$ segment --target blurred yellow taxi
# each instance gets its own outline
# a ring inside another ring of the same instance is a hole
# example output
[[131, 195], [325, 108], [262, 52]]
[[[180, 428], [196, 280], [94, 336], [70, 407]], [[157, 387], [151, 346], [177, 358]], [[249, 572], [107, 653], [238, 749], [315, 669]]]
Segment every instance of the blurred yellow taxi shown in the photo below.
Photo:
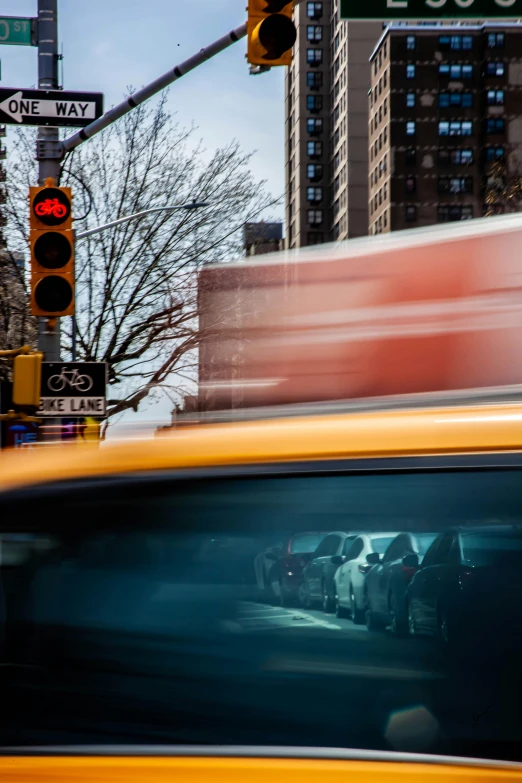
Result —
[[[520, 613], [490, 627], [507, 606], [502, 589], [483, 619], [483, 635], [449, 661], [440, 655], [440, 638], [372, 632], [343, 616], [285, 603], [277, 588], [291, 569], [312, 561], [325, 541], [332, 544], [338, 530], [351, 535], [351, 541], [369, 533], [432, 533], [435, 539], [449, 529], [492, 528], [518, 530], [522, 519], [522, 405], [506, 403], [293, 417], [186, 427], [152, 440], [3, 454], [0, 459], [1, 617], [3, 711], [0, 774], [3, 781], [76, 780], [226, 780], [261, 781], [299, 776], [300, 782], [349, 776], [366, 781], [428, 778], [494, 780], [522, 777], [520, 698], [522, 693], [518, 636], [502, 637], [502, 628], [520, 628]], [[288, 541], [305, 540], [313, 530], [318, 550], [292, 549]]]

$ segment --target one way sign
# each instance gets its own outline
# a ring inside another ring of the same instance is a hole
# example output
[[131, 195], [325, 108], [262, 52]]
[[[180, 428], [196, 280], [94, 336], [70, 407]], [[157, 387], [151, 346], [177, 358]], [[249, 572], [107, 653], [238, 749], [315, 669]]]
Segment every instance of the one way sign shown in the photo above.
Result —
[[103, 115], [103, 93], [84, 93], [57, 91], [16, 89], [2, 88], [0, 92], [0, 123], [4, 124], [46, 126], [59, 126], [84, 127]]

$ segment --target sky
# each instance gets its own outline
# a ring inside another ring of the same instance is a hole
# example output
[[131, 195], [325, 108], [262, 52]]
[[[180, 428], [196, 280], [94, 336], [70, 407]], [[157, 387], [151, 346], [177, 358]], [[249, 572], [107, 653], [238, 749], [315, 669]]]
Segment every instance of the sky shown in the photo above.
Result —
[[[104, 92], [106, 109], [122, 100], [128, 86], [141, 87], [196, 53], [202, 48], [246, 21], [245, 0], [87, 0], [59, 0], [59, 40], [63, 56], [63, 87], [67, 90]], [[197, 125], [197, 134], [209, 151], [236, 138], [244, 151], [257, 151], [250, 166], [257, 177], [267, 180], [268, 187], [275, 196], [284, 192], [284, 69], [278, 68], [259, 76], [249, 76], [244, 39], [184, 77], [170, 88], [169, 105], [181, 124]], [[1, 87], [31, 88], [37, 86], [37, 59], [35, 47], [0, 46]], [[127, 416], [126, 422], [141, 421], [146, 429], [151, 419], [168, 423], [171, 404], [166, 399], [144, 411]], [[26, 17], [37, 16], [37, 0], [0, 0], [0, 15]], [[272, 215], [282, 219], [282, 210]]]

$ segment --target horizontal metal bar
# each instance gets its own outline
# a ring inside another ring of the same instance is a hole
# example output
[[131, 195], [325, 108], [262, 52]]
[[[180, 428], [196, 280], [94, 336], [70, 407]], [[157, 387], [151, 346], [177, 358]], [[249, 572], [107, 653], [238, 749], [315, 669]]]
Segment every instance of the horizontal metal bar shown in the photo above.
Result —
[[206, 61], [210, 59], [247, 35], [247, 25], [244, 24], [227, 34], [182, 63], [178, 65], [107, 112], [103, 116], [62, 142], [62, 149], [64, 153], [71, 151], [82, 143], [106, 128], [136, 107]]
[[164, 211], [187, 210], [191, 210], [207, 205], [205, 204], [195, 204], [178, 205], [152, 208], [127, 216], [121, 218], [83, 232], [75, 233], [75, 239], [78, 240], [101, 232], [105, 230], [130, 221], [141, 218], [149, 214]]

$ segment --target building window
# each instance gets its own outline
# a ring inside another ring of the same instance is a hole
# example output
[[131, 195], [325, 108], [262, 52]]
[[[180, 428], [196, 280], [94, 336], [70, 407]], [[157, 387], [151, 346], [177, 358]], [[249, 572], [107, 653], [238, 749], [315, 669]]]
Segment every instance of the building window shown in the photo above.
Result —
[[470, 148], [447, 148], [438, 150], [438, 161], [440, 166], [449, 165], [467, 165], [473, 163], [473, 150]]
[[439, 108], [457, 107], [470, 108], [473, 104], [473, 94], [470, 92], [439, 92]]
[[416, 180], [415, 176], [411, 175], [406, 177], [405, 182], [405, 189], [407, 194], [411, 194], [416, 192]]
[[322, 88], [323, 84], [323, 72], [307, 72], [307, 85], [310, 89], [315, 90]]
[[485, 151], [485, 156], [486, 162], [493, 162], [503, 160], [505, 156], [505, 152], [504, 147], [500, 146], [494, 147], [487, 147]]
[[412, 222], [416, 221], [417, 217], [417, 207], [414, 205], [406, 205], [405, 210], [405, 221], [408, 222]]
[[307, 164], [307, 176], [310, 181], [318, 181], [322, 179], [323, 173], [323, 166], [316, 164]]
[[416, 148], [411, 147], [406, 149], [405, 154], [405, 164], [408, 165], [416, 165]]
[[320, 226], [323, 222], [323, 210], [313, 209], [308, 211], [308, 224], [311, 226]]
[[407, 136], [411, 136], [415, 135], [416, 131], [416, 122], [414, 121], [408, 121], [406, 124], [406, 134]]
[[307, 199], [309, 203], [321, 203], [323, 196], [323, 187], [307, 187]]
[[307, 108], [309, 112], [315, 113], [321, 111], [323, 107], [323, 97], [320, 95], [307, 95]]
[[406, 69], [406, 78], [409, 79], [414, 79], [416, 75], [416, 68], [415, 64], [407, 64]]
[[473, 178], [469, 176], [467, 177], [439, 177], [438, 182], [438, 187], [439, 193], [457, 194], [464, 193], [473, 193]]
[[438, 128], [438, 132], [439, 136], [468, 136], [472, 135], [472, 121], [439, 121]]
[[488, 49], [500, 48], [504, 48], [505, 42], [505, 35], [502, 31], [501, 33], [488, 33], [486, 40], [486, 45]]
[[321, 42], [323, 37], [323, 30], [322, 26], [318, 25], [307, 25], [307, 42]]
[[383, 113], [385, 117], [387, 113], [387, 100], [385, 97], [383, 104]]
[[504, 90], [487, 90], [487, 105], [504, 105]]
[[322, 142], [318, 141], [307, 141], [307, 152], [310, 157], [320, 157], [322, 154]]
[[413, 92], [407, 92], [406, 95], [406, 106], [407, 108], [411, 108], [415, 107], [416, 99], [416, 94]]
[[406, 36], [406, 49], [410, 51], [415, 50], [416, 48], [416, 37], [413, 35], [410, 35]]
[[464, 220], [473, 218], [473, 209], [472, 205], [461, 205], [457, 204], [453, 205], [446, 205], [442, 204], [438, 206], [437, 213], [437, 218], [439, 222], [447, 222]]
[[492, 61], [487, 63], [486, 70], [486, 76], [495, 76], [497, 77], [504, 76], [505, 70], [503, 61]]
[[504, 133], [505, 129], [505, 122], [503, 118], [488, 118], [486, 122], [486, 132], [488, 135], [495, 134], [499, 134]]
[[453, 80], [458, 79], [471, 79], [473, 75], [473, 67], [471, 64], [447, 63], [439, 63], [439, 75]]
[[307, 245], [315, 245], [320, 244], [324, 242], [324, 236], [323, 232], [309, 232], [307, 236]]
[[323, 128], [323, 120], [320, 118], [308, 118], [307, 121], [307, 130], [310, 135], [321, 135]]
[[442, 50], [451, 50], [456, 51], [463, 50], [472, 51], [473, 40], [472, 36], [465, 36], [455, 35], [451, 36], [447, 35], [439, 36], [439, 48]]
[[323, 11], [323, 2], [307, 2], [307, 14], [309, 19], [318, 19], [322, 17]]
[[323, 60], [323, 53], [322, 49], [312, 49], [308, 48], [307, 51], [307, 60], [308, 64], [315, 67], [322, 64]]

